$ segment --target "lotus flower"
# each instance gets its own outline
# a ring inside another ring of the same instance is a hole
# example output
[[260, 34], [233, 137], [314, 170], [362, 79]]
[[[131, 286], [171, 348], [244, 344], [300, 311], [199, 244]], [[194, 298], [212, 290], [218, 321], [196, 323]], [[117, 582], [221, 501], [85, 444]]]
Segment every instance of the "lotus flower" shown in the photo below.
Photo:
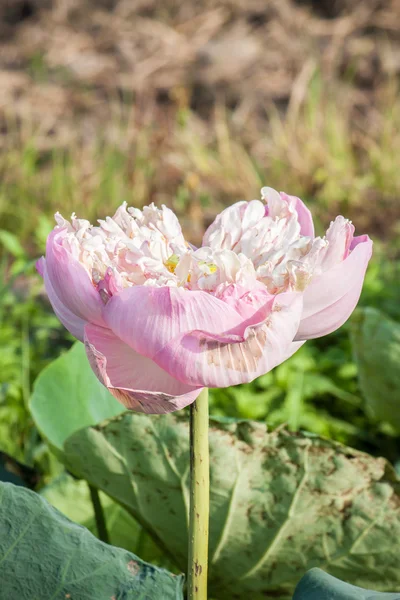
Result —
[[57, 225], [47, 240], [46, 257], [37, 262], [53, 309], [66, 328], [78, 339], [84, 341], [89, 361], [97, 377], [126, 408], [149, 413], [163, 413], [180, 409], [194, 401], [203, 387], [224, 387], [250, 381], [270, 370], [294, 353], [305, 341], [334, 331], [346, 321], [358, 301], [366, 269], [372, 250], [372, 243], [367, 236], [353, 237], [355, 227], [347, 220], [339, 216], [330, 226], [324, 238], [315, 237], [311, 214], [300, 199], [263, 187], [262, 201], [238, 202], [220, 213], [205, 233], [202, 246], [197, 249], [186, 242], [175, 214], [164, 206], [159, 210], [153, 204], [140, 210], [121, 205], [114, 216], [94, 226], [72, 214], [70, 223], [57, 213]]

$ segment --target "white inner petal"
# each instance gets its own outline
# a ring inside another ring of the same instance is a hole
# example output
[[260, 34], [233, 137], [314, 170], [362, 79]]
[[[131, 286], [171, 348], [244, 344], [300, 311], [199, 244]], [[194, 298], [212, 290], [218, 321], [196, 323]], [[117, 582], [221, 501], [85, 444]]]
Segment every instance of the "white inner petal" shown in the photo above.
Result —
[[205, 246], [195, 249], [184, 239], [178, 219], [172, 211], [164, 206], [160, 210], [153, 204], [141, 210], [122, 204], [112, 218], [108, 217], [95, 226], [73, 214], [69, 223], [58, 213], [56, 219], [62, 244], [86, 269], [93, 282], [105, 300], [117, 290], [134, 285], [178, 286], [218, 293], [232, 282], [251, 290], [261, 282], [272, 295], [289, 290], [304, 291], [314, 275], [344, 259], [354, 230], [348, 221], [340, 217], [331, 225], [326, 238], [312, 238], [301, 236], [297, 213], [289, 198], [269, 188], [263, 188], [261, 194], [264, 201], [238, 202], [221, 213], [205, 234]]

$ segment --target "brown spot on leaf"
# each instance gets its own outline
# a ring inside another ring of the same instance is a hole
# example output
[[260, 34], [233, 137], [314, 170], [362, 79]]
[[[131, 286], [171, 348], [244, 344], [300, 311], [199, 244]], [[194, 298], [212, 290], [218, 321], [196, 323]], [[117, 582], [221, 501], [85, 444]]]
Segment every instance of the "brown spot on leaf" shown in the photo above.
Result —
[[135, 576], [138, 574], [140, 570], [140, 566], [139, 565], [136, 561], [132, 560], [128, 562], [127, 567], [129, 572], [134, 576]]

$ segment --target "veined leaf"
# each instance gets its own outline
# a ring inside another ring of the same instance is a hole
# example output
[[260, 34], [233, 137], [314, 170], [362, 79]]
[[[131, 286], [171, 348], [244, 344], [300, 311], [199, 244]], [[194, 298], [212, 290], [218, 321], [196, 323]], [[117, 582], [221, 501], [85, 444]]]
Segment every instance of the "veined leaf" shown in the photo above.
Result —
[[[210, 530], [210, 594], [219, 599], [242, 599], [263, 600], [269, 596], [290, 600], [296, 583], [307, 569], [317, 565], [340, 578], [362, 587], [389, 590], [400, 586], [398, 559], [400, 552], [400, 485], [391, 466], [386, 461], [312, 435], [294, 434], [281, 430], [268, 433], [264, 425], [258, 422], [211, 419], [210, 426], [211, 501]], [[104, 491], [123, 505], [167, 550], [181, 570], [186, 568], [187, 520], [189, 500], [189, 424], [185, 414], [151, 416], [126, 413], [99, 425], [75, 432], [65, 443], [65, 456], [70, 469]]]
[[[30, 409], [37, 426], [58, 458], [65, 463], [64, 450], [64, 441], [74, 432], [89, 425], [94, 425], [109, 417], [119, 414], [125, 410], [96, 378], [91, 369], [85, 353], [83, 344], [77, 341], [71, 349], [44, 369], [35, 382], [34, 389], [30, 402]], [[109, 500], [104, 512], [112, 543], [131, 550], [140, 551], [147, 559], [156, 560], [162, 555], [135, 520], [116, 504]], [[94, 533], [98, 532], [91, 520], [92, 510], [91, 503], [87, 501], [87, 483], [72, 482], [65, 474], [44, 489], [43, 494], [54, 505], [70, 518], [90, 528]]]
[[91, 369], [82, 343], [76, 342], [68, 352], [58, 358], [42, 371], [35, 383], [33, 393], [30, 402], [30, 410], [38, 428], [50, 444], [57, 455], [61, 458], [64, 441], [73, 433], [81, 428], [98, 423], [105, 419], [122, 413], [125, 409], [108, 391], [97, 379]]
[[375, 591], [363, 589], [346, 583], [332, 576], [317, 568], [313, 568], [302, 579], [296, 588], [293, 600], [400, 600], [400, 593], [380, 593]]
[[5, 600], [79, 600], [183, 600], [182, 588], [183, 581], [181, 576], [174, 576], [166, 571], [144, 562], [130, 552], [100, 542], [86, 529], [70, 521], [50, 505], [44, 498], [24, 488], [0, 482], [0, 597]]
[[[84, 526], [94, 535], [98, 534], [87, 481], [77, 480], [65, 472], [41, 489], [40, 494], [51, 504], [71, 520]], [[121, 547], [133, 552], [140, 552], [141, 557], [152, 562], [160, 557], [160, 553], [148, 535], [143, 541], [143, 530], [127, 511], [105, 494], [101, 492], [99, 494], [111, 543], [116, 546]]]

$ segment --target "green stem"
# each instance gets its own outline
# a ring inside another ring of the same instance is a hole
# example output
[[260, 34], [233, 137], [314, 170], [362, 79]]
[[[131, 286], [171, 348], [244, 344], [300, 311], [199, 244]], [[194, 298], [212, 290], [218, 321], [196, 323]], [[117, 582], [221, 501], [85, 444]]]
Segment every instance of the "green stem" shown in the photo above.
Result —
[[91, 499], [94, 511], [97, 530], [99, 539], [105, 543], [109, 544], [109, 537], [107, 529], [106, 522], [102, 506], [97, 488], [93, 487], [92, 485], [88, 484], [90, 492]]
[[188, 600], [207, 600], [208, 543], [209, 513], [209, 457], [208, 424], [209, 417], [208, 408], [208, 391], [206, 387], [200, 394], [195, 402], [191, 404], [190, 411], [190, 501], [188, 583]]

